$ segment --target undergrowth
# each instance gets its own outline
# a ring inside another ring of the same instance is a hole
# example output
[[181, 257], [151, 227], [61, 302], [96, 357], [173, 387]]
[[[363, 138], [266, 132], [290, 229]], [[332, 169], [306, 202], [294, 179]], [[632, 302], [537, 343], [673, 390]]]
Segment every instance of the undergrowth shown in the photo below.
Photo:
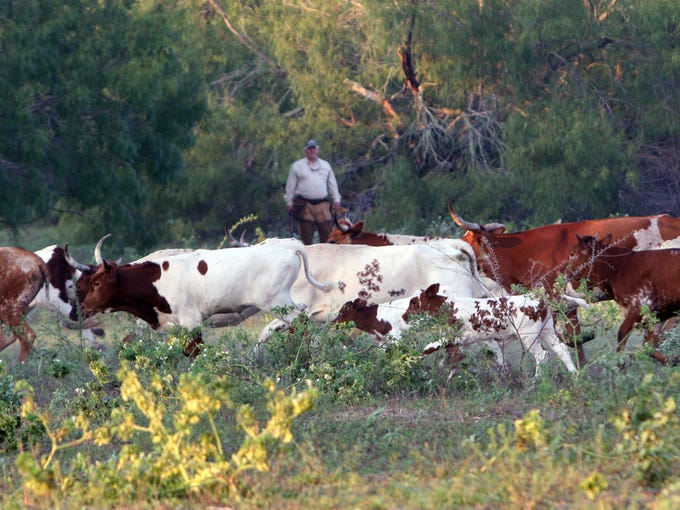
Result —
[[[275, 333], [265, 345], [256, 345], [257, 333], [240, 327], [207, 332], [208, 341], [193, 364], [181, 354], [192, 333], [177, 329], [164, 337], [115, 314], [108, 318], [104, 351], [61, 329], [52, 317], [43, 317], [36, 329], [39, 339], [26, 364], [16, 364], [7, 349], [0, 364], [0, 502], [3, 508], [188, 508], [214, 506], [246, 508], [417, 508], [644, 507], [671, 508], [680, 503], [678, 401], [680, 390], [678, 368], [654, 363], [645, 348], [635, 347], [622, 354], [614, 352], [610, 322], [589, 318], [585, 321], [601, 340], [587, 344], [589, 361], [574, 378], [553, 358], [536, 379], [532, 359], [512, 345], [504, 348], [509, 365], [501, 369], [484, 349], [467, 350], [454, 371], [443, 353], [423, 357], [422, 347], [448, 333], [443, 322], [423, 321], [396, 342], [379, 342], [347, 325], [317, 324], [302, 315], [288, 332]], [[665, 349], [674, 350], [674, 337], [668, 337]]]

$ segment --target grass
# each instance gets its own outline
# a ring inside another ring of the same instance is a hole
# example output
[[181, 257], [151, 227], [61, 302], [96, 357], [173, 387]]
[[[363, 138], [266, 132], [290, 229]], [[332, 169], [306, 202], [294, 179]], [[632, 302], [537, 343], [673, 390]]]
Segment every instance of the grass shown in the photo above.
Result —
[[[4, 508], [304, 508], [417, 509], [470, 508], [677, 508], [680, 503], [680, 427], [677, 410], [668, 403], [680, 400], [679, 369], [656, 364], [644, 353], [637, 335], [623, 356], [612, 352], [617, 317], [610, 309], [595, 307], [584, 317], [598, 338], [585, 346], [589, 362], [574, 379], [553, 359], [535, 381], [531, 358], [509, 346], [510, 369], [498, 369], [480, 353], [472, 356], [451, 376], [439, 357], [418, 358], [418, 348], [430, 340], [428, 331], [418, 331], [393, 348], [378, 348], [370, 338], [349, 330], [305, 324], [289, 335], [274, 335], [264, 356], [253, 354], [254, 340], [267, 319], [257, 315], [238, 327], [203, 331], [209, 348], [192, 366], [164, 338], [140, 327], [124, 313], [106, 316], [105, 352], [92, 349], [73, 332], [64, 331], [50, 313], [39, 316], [36, 345], [25, 365], [16, 364], [16, 345], [0, 353], [0, 382], [26, 381], [34, 388], [36, 404], [47, 413], [55, 425], [79, 413], [87, 413], [93, 425], [109, 424], [111, 410], [121, 406], [121, 385], [114, 373], [127, 361], [148, 388], [156, 373], [164, 383], [156, 401], [166, 404], [165, 425], [170, 426], [182, 407], [171, 391], [181, 374], [203, 374], [206, 383], [227, 376], [229, 397], [235, 406], [247, 405], [261, 421], [269, 415], [262, 382], [271, 377], [284, 392], [303, 391], [307, 379], [318, 389], [315, 407], [291, 422], [294, 441], [269, 444], [268, 471], [248, 469], [237, 474], [237, 490], [219, 482], [198, 492], [171, 491], [152, 479], [137, 482], [137, 491], [112, 495], [82, 462], [105, 463], [122, 455], [120, 441], [97, 448], [91, 441], [57, 452], [58, 470], [41, 471], [34, 476], [49, 474], [59, 483], [45, 484], [40, 498], [32, 488], [35, 479], [18, 469], [21, 450], [43, 460], [49, 448], [43, 430], [23, 418], [18, 429], [18, 448], [9, 448], [6, 435], [0, 460], [0, 505]], [[236, 451], [244, 438], [235, 413], [225, 407], [216, 414], [221, 443], [227, 453]], [[154, 451], [154, 442], [139, 434], [133, 442], [141, 453]], [[120, 342], [134, 327], [139, 329], [139, 340], [130, 344]], [[198, 445], [207, 432], [199, 426], [190, 434]], [[12, 392], [0, 385], [6, 403], [12, 403]], [[17, 415], [8, 406], [0, 416]], [[122, 483], [108, 478], [109, 488]]]

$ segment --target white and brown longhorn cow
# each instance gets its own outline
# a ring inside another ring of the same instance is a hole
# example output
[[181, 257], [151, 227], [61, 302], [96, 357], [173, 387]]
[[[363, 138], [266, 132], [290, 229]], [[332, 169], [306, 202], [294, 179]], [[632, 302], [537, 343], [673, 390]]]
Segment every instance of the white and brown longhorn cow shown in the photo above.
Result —
[[353, 322], [357, 328], [383, 338], [390, 336], [396, 339], [413, 324], [415, 317], [423, 314], [436, 315], [445, 312], [448, 323], [454, 328], [456, 337], [438, 340], [424, 347], [423, 354], [428, 354], [443, 348], [453, 347], [456, 353], [459, 347], [482, 342], [489, 346], [495, 354], [499, 364], [504, 364], [504, 357], [498, 344], [519, 338], [524, 350], [529, 351], [536, 361], [536, 376], [547, 356], [543, 343], [560, 358], [568, 371], [575, 373], [576, 369], [566, 346], [557, 337], [551, 312], [543, 302], [529, 295], [514, 295], [480, 299], [457, 296], [452, 288], [437, 283], [408, 297], [377, 305], [369, 305], [361, 299], [346, 302], [333, 322]]
[[[366, 300], [369, 304], [385, 302], [410, 295], [433, 282], [441, 282], [453, 288], [458, 296], [478, 297], [491, 295], [491, 290], [478, 278], [474, 252], [467, 243], [454, 239], [446, 239], [419, 244], [376, 247], [361, 245], [313, 244], [306, 247], [310, 262], [318, 279], [326, 281], [338, 281], [338, 287], [325, 294], [305, 284], [299, 276], [291, 290], [294, 301], [305, 305], [305, 312], [313, 319], [320, 322], [333, 319], [346, 301], [361, 298]], [[260, 337], [260, 342], [265, 341], [273, 332], [287, 329], [289, 325], [285, 321], [277, 319], [266, 326]], [[266, 240], [265, 244], [277, 240]]]
[[[101, 260], [90, 280], [88, 292], [82, 304], [84, 312], [128, 312], [147, 322], [153, 329], [164, 329], [170, 325], [191, 328], [202, 325], [203, 320], [214, 314], [238, 312], [249, 307], [265, 310], [275, 307], [298, 306], [291, 297], [291, 289], [303, 265], [307, 283], [325, 293], [333, 287], [334, 283], [321, 283], [311, 275], [304, 244], [294, 239], [281, 239], [276, 243], [239, 249], [201, 250], [134, 263], [121, 265], [104, 261], [96, 250], [97, 263]], [[202, 340], [200, 332], [185, 351], [186, 355], [195, 356]]]
[[48, 285], [39, 291], [29, 306], [31, 310], [38, 308], [48, 308], [56, 310], [60, 316], [62, 324], [70, 329], [77, 329], [82, 328], [82, 336], [89, 341], [94, 343], [94, 335], [100, 336], [103, 334], [97, 318], [83, 318], [79, 303], [85, 295], [77, 296], [77, 281], [86, 275], [92, 272], [95, 266], [78, 263], [68, 254], [68, 247], [63, 248], [57, 245], [52, 245], [35, 252], [46, 264], [49, 272]]
[[0, 266], [2, 270], [2, 276], [0, 280], [0, 321], [2, 325], [0, 332], [0, 350], [4, 349], [18, 339], [20, 343], [20, 350], [19, 361], [24, 362], [32, 348], [35, 337], [35, 333], [28, 324], [25, 316], [28, 311], [28, 306], [47, 281], [48, 277], [48, 268], [44, 262], [38, 255], [18, 247], [0, 247]]

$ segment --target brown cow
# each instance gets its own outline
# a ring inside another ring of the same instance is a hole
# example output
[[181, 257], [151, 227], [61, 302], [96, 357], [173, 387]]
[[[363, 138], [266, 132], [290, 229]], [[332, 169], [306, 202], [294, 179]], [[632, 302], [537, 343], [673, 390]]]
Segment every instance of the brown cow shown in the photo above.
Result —
[[[465, 221], [454, 212], [451, 203], [447, 200], [451, 218], [466, 231], [462, 239], [472, 245], [477, 257], [479, 270], [495, 280], [510, 293], [513, 285], [520, 285], [528, 289], [542, 286], [552, 292], [558, 274], [564, 273], [571, 252], [577, 243], [575, 234], [605, 237], [609, 234], [618, 246], [632, 250], [644, 250], [675, 246], [680, 246], [680, 219], [666, 215], [638, 217], [622, 217], [546, 225], [521, 232], [505, 233], [505, 226], [498, 223], [482, 225]], [[578, 320], [574, 309], [570, 314], [573, 332], [578, 332]], [[583, 349], [579, 342], [578, 355], [581, 364], [586, 363]]]
[[0, 350], [4, 349], [18, 339], [21, 345], [19, 361], [24, 362], [31, 350], [35, 337], [35, 333], [28, 324], [25, 316], [31, 302], [48, 280], [49, 274], [46, 264], [38, 255], [18, 247], [0, 247], [0, 267], [2, 267], [2, 277], [0, 281], [0, 321], [4, 327], [0, 330]]
[[[604, 290], [622, 309], [625, 316], [617, 335], [617, 351], [622, 351], [630, 332], [643, 320], [643, 307], [647, 307], [662, 321], [674, 318], [676, 312], [680, 311], [680, 290], [677, 285], [680, 275], [680, 249], [668, 249], [636, 251], [612, 243], [612, 235], [607, 235], [601, 241], [595, 236], [580, 236], [576, 234], [578, 245], [572, 252], [570, 259], [570, 268], [574, 270], [574, 277], [588, 279], [590, 283]], [[659, 342], [659, 329], [645, 331], [644, 341], [656, 347]], [[662, 363], [666, 361], [664, 356], [657, 351], [651, 355]]]
[[346, 217], [339, 220], [335, 219], [335, 226], [331, 232], [326, 242], [333, 244], [356, 244], [372, 246], [383, 246], [400, 245], [421, 244], [429, 241], [443, 239], [440, 237], [418, 236], [410, 235], [367, 232], [363, 230], [364, 226], [363, 220], [353, 223]]

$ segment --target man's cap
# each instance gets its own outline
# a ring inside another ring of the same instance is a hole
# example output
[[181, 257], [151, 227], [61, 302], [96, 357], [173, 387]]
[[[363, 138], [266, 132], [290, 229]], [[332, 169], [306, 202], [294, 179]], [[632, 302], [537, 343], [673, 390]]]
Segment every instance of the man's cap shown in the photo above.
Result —
[[305, 150], [311, 148], [318, 148], [318, 145], [315, 139], [309, 139], [305, 144]]

